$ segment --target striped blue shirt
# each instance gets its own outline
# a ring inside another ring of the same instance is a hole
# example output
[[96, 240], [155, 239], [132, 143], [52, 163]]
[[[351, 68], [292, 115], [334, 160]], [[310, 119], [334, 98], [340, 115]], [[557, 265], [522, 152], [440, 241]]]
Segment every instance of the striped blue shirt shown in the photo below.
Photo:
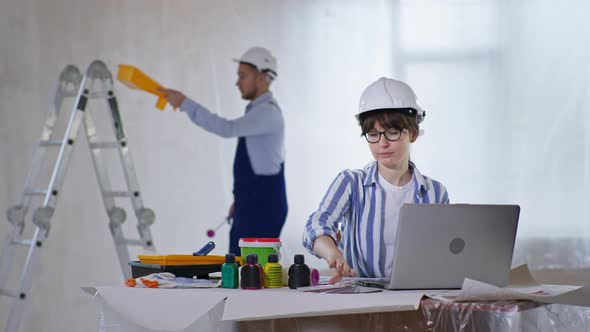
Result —
[[[349, 170], [341, 171], [333, 182], [322, 200], [317, 211], [311, 214], [306, 224], [303, 236], [303, 245], [313, 254], [312, 247], [316, 238], [323, 235], [330, 236], [336, 241], [336, 232], [341, 229], [341, 240], [338, 246], [347, 262], [357, 273], [361, 277], [376, 277], [381, 278], [389, 274], [384, 271], [385, 262], [383, 262], [382, 245], [374, 240], [376, 233], [383, 230], [385, 201], [385, 192], [379, 183], [377, 168], [377, 161], [368, 164], [364, 169]], [[414, 164], [410, 162], [409, 167], [413, 174], [414, 194], [414, 202], [426, 204], [449, 204], [449, 199], [446, 188], [439, 182], [420, 174]]]
[[274, 175], [278, 173], [284, 160], [284, 121], [282, 112], [270, 91], [256, 98], [247, 105], [244, 116], [229, 120], [212, 113], [202, 105], [186, 97], [179, 109], [188, 115], [191, 121], [206, 130], [223, 137], [245, 137], [246, 147], [253, 171], [257, 175]]

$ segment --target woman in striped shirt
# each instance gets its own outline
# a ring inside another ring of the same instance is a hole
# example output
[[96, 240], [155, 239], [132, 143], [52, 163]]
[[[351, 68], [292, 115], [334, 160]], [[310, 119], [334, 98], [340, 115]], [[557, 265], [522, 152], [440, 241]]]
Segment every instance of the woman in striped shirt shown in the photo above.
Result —
[[385, 78], [381, 78], [366, 88], [361, 97], [359, 111], [357, 118], [375, 161], [361, 169], [343, 171], [337, 175], [321, 202], [318, 210], [311, 214], [305, 227], [302, 244], [313, 254], [327, 260], [329, 267], [335, 269], [335, 273], [328, 283], [335, 283], [345, 276], [388, 278], [391, 274], [397, 226], [400, 208], [405, 203], [424, 203], [447, 204], [449, 200], [446, 188], [439, 182], [421, 174], [410, 160], [410, 144], [416, 141], [419, 133], [419, 125], [426, 113], [416, 104], [416, 97], [411, 88], [403, 82]]

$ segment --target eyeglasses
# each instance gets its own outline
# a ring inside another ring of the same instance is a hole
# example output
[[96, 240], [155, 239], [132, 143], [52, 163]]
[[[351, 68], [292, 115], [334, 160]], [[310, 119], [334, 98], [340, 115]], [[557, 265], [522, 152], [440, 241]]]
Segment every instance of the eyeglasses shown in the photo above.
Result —
[[381, 135], [384, 135], [387, 140], [390, 141], [396, 141], [400, 139], [402, 132], [403, 131], [398, 129], [392, 128], [389, 129], [384, 131], [371, 130], [363, 134], [366, 140], [370, 143], [376, 143], [380, 141], [381, 137]]

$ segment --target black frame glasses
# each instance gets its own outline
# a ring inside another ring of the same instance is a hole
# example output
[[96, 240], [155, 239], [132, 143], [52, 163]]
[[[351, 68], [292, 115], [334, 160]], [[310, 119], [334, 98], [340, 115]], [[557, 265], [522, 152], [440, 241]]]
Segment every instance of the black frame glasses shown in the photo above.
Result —
[[[377, 143], [381, 140], [381, 136], [384, 136], [386, 140], [393, 142], [397, 141], [400, 139], [403, 132], [403, 128], [402, 130], [394, 128], [390, 128], [384, 131], [371, 130], [362, 134], [369, 143]], [[373, 135], [377, 135], [378, 133], [378, 137], [375, 139], [375, 137], [368, 137], [372, 134]]]

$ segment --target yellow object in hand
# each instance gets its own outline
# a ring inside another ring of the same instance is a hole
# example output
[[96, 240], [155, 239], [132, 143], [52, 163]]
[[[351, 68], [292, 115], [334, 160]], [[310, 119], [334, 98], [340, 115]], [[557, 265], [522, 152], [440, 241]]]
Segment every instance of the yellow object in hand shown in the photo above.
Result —
[[140, 89], [158, 96], [156, 106], [159, 110], [163, 111], [165, 107], [167, 102], [162, 92], [158, 91], [159, 88], [163, 88], [164, 87], [157, 82], [137, 68], [133, 66], [129, 65], [119, 65], [119, 69], [117, 77], [118, 80], [130, 88], [135, 89]]

